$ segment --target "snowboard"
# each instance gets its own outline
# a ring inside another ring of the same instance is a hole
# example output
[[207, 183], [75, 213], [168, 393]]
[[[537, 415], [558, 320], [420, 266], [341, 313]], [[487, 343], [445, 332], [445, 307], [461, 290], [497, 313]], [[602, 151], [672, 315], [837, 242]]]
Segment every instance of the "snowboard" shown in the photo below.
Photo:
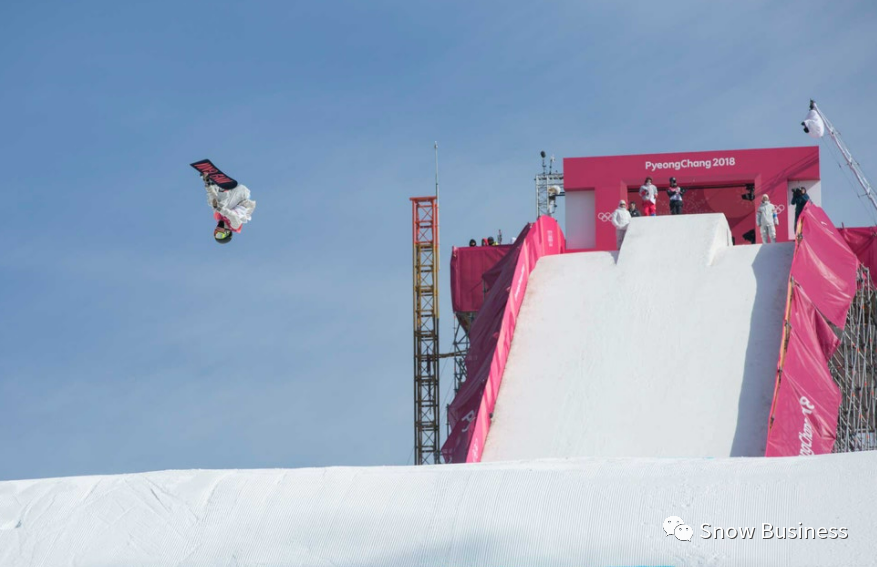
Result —
[[227, 190], [235, 188], [238, 184], [238, 182], [224, 173], [218, 168], [208, 159], [205, 159], [189, 164], [200, 173], [208, 173], [208, 179], [221, 188]]

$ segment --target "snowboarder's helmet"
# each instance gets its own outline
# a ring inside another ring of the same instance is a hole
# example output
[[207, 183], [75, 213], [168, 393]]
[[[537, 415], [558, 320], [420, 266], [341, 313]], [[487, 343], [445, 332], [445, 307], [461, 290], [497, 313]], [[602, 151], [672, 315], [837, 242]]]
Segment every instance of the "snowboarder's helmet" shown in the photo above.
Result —
[[226, 228], [216, 227], [214, 231], [214, 238], [216, 242], [220, 244], [224, 244], [230, 242], [232, 238], [232, 231]]

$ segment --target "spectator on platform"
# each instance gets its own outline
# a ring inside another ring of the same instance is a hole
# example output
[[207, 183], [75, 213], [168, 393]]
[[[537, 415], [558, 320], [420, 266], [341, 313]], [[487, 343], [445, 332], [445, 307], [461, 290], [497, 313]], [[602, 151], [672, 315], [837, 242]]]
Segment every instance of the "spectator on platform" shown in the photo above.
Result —
[[563, 195], [563, 189], [557, 185], [553, 185], [548, 187], [547, 194], [548, 192], [548, 215], [553, 216], [556, 209], [556, 197]]
[[795, 205], [795, 231], [797, 231], [798, 220], [806, 204], [810, 199], [806, 192], [806, 187], [800, 187], [793, 190], [793, 197], [790, 204]]
[[627, 209], [627, 205], [625, 200], [621, 200], [617, 209], [613, 213], [611, 219], [612, 224], [616, 227], [617, 246], [619, 250], [625, 237], [631, 218], [631, 216]]
[[640, 188], [639, 193], [643, 201], [642, 206], [642, 214], [645, 216], [656, 216], [656, 210], [657, 188], [653, 185], [651, 177], [647, 177], [644, 183]]
[[776, 243], [776, 227], [778, 223], [778, 217], [774, 205], [770, 203], [769, 196], [766, 194], [762, 196], [762, 204], [757, 208], [756, 219], [756, 223], [760, 230], [763, 243]]
[[488, 246], [488, 240], [486, 238], [482, 238], [481, 245], [482, 246]]
[[469, 247], [476, 247], [477, 245], [477, 243], [475, 239], [470, 239], [469, 243]]
[[671, 215], [675, 215], [682, 214], [683, 205], [683, 201], [682, 197], [686, 190], [677, 185], [677, 181], [675, 177], [669, 178], [670, 186], [667, 190], [669, 196], [669, 200]]
[[642, 216], [640, 210], [636, 207], [636, 203], [632, 201], [629, 205], [629, 213], [632, 218], [638, 217]]
[[497, 245], [493, 237], [491, 236], [487, 238], [488, 247], [489, 246], [497, 246]]

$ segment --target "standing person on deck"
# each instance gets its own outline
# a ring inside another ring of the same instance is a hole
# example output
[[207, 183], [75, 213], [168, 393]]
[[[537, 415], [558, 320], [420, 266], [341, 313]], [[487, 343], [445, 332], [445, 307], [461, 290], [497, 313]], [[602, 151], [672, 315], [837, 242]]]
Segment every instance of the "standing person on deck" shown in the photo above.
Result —
[[639, 192], [643, 201], [642, 206], [642, 214], [645, 216], [656, 216], [656, 210], [657, 188], [653, 185], [651, 177], [647, 177], [644, 183], [640, 188]]
[[640, 210], [636, 207], [636, 203], [632, 201], [629, 205], [629, 213], [632, 218], [639, 217], [641, 216]]
[[769, 196], [766, 194], [762, 196], [762, 202], [757, 210], [756, 217], [756, 223], [760, 230], [763, 243], [776, 243], [776, 226], [778, 223], [778, 217], [774, 206], [769, 202]]
[[677, 182], [675, 177], [671, 177], [669, 180], [670, 186], [667, 190], [669, 196], [669, 200], [671, 215], [675, 215], [682, 214], [683, 204], [682, 196], [684, 195], [685, 189], [678, 187]]
[[631, 218], [630, 214], [627, 209], [626, 201], [621, 200], [617, 209], [613, 213], [611, 219], [612, 224], [616, 227], [617, 243], [617, 248], [620, 249], [630, 222]]
[[795, 205], [795, 223], [794, 230], [797, 231], [798, 220], [806, 204], [810, 199], [806, 192], [806, 187], [800, 187], [793, 190], [793, 197], [790, 204]]

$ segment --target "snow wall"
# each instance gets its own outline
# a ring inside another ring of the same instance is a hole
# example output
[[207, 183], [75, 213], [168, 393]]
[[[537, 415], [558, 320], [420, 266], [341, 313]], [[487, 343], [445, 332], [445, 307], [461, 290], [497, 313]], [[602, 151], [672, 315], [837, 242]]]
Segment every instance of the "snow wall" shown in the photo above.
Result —
[[793, 243], [732, 247], [729, 226], [721, 213], [633, 219], [620, 251], [572, 253], [542, 258], [531, 275], [483, 455], [483, 461], [576, 457], [702, 457], [763, 456], [775, 379]]
[[[413, 566], [430, 567], [657, 566], [798, 567], [865, 566], [877, 564], [874, 541], [877, 452], [809, 457], [709, 459], [594, 459], [404, 467], [337, 468], [282, 470], [171, 471], [129, 475], [0, 482], [0, 564], [4, 567], [146, 567]], [[690, 542], [666, 535], [661, 525], [668, 516], [677, 516], [694, 530]], [[723, 528], [723, 539], [704, 538], [703, 524]], [[738, 528], [750, 529], [751, 538], [735, 533]]]
[[[728, 226], [722, 214], [634, 218], [621, 251], [552, 255], [534, 266], [529, 255], [523, 265], [517, 246], [484, 277], [502, 278], [473, 327], [469, 380], [451, 406], [452, 433], [442, 451], [451, 462], [593, 456], [664, 457], [789, 455], [830, 453], [834, 441], [840, 395], [825, 363], [837, 345], [833, 333], [820, 314], [842, 327], [855, 289], [857, 259], [820, 207], [809, 204], [801, 222], [801, 237], [794, 243], [732, 247]], [[510, 282], [522, 282], [524, 300], [508, 301]]]

